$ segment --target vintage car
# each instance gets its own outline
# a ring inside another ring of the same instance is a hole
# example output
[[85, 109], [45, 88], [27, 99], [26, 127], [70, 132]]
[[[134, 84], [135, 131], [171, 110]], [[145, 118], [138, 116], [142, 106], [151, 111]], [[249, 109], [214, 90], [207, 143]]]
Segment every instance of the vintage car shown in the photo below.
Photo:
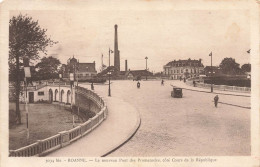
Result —
[[183, 97], [182, 88], [173, 88], [173, 91], [171, 91], [171, 96], [175, 98], [182, 98]]

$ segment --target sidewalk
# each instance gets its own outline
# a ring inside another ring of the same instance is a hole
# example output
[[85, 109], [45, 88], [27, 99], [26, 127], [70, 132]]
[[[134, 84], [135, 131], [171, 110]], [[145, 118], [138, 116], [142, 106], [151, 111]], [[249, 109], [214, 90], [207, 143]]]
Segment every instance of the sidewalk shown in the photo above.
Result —
[[[182, 81], [175, 81], [171, 82], [170, 80], [168, 81], [167, 82], [173, 86], [179, 87], [181, 88], [190, 90], [194, 91], [209, 92], [210, 94], [210, 89], [206, 88], [194, 87], [187, 84]], [[228, 95], [241, 96], [249, 97], [252, 95], [249, 93], [238, 92], [230, 91], [225, 91], [217, 90], [213, 90], [213, 93], [218, 94]]]
[[[135, 108], [129, 104], [118, 98], [114, 97], [108, 97], [106, 93], [108, 92], [99, 90], [95, 93], [97, 93], [103, 97], [107, 104], [108, 108], [108, 115], [107, 119], [102, 122], [99, 126], [90, 133], [84, 137], [74, 142], [69, 145], [47, 155], [47, 156], [52, 157], [97, 157], [104, 156], [119, 147], [131, 138], [135, 133], [140, 126], [141, 120], [139, 114]], [[80, 85], [89, 88], [89, 85]]]

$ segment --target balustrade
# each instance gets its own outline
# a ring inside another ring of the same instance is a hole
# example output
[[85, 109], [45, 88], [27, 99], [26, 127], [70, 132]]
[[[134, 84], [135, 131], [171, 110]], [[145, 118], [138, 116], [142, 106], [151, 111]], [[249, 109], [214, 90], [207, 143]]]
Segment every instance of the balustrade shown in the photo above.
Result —
[[38, 140], [37, 142], [22, 148], [15, 150], [10, 150], [9, 152], [9, 156], [12, 157], [22, 157], [37, 156], [41, 156], [48, 153], [49, 152], [65, 146], [70, 143], [87, 134], [90, 132], [102, 122], [106, 118], [108, 111], [107, 106], [103, 99], [100, 97], [94, 92], [81, 87], [77, 87], [78, 91], [80, 94], [89, 98], [99, 106], [100, 110], [95, 116], [84, 123], [68, 131], [63, 131], [58, 134], [43, 140]]

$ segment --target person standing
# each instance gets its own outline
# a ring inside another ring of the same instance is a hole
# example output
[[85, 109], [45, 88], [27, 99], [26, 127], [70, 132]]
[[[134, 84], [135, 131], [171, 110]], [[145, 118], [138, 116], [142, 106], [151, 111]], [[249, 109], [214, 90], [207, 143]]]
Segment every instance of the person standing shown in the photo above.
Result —
[[219, 98], [217, 94], [214, 98], [215, 107], [217, 108]]
[[193, 80], [193, 81], [193, 85], [195, 88], [196, 84], [195, 80]]
[[92, 81], [91, 88], [93, 91], [94, 89], [94, 85]]
[[163, 87], [164, 83], [164, 80], [162, 79], [161, 84]]

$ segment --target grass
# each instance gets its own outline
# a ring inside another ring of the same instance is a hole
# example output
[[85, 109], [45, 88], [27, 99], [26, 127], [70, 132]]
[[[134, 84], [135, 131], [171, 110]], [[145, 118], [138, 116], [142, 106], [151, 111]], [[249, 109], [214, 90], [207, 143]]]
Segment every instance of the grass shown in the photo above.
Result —
[[[28, 104], [29, 114], [29, 131], [30, 133], [29, 138], [27, 141], [26, 118], [25, 104], [20, 104], [22, 123], [21, 125], [9, 126], [9, 149], [14, 150], [36, 142], [37, 140], [41, 140], [55, 135], [59, 132], [66, 130], [72, 129], [73, 127], [72, 118], [72, 114], [68, 111], [63, 108], [61, 108], [57, 105], [49, 104]], [[9, 109], [15, 111], [15, 103], [9, 103]], [[78, 120], [77, 116], [75, 116], [75, 121], [76, 125], [82, 123], [81, 119]]]

